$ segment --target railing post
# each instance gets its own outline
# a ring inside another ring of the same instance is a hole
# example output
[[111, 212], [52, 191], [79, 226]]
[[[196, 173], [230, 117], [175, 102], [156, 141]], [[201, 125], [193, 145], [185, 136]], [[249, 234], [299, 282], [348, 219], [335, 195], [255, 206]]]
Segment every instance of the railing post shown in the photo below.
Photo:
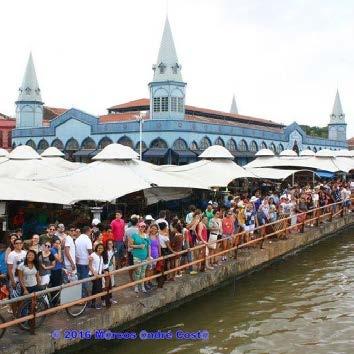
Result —
[[108, 272], [108, 276], [105, 277], [105, 281], [106, 289], [105, 289], [107, 293], [106, 295], [105, 302], [107, 308], [111, 307], [110, 294], [109, 292], [111, 288], [111, 277], [110, 272]]
[[35, 324], [36, 306], [36, 293], [34, 293], [31, 299], [31, 313], [34, 317], [33, 319], [29, 320], [30, 330], [30, 334], [34, 335], [35, 333]]

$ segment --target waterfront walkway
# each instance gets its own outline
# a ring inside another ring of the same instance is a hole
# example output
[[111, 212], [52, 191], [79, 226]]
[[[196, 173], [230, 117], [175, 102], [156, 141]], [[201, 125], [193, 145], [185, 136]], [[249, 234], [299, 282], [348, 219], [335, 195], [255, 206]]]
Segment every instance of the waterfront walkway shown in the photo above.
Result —
[[[185, 275], [181, 278], [177, 278], [174, 282], [167, 282], [162, 289], [157, 289], [149, 294], [135, 294], [131, 287], [112, 294], [119, 303], [108, 309], [87, 309], [83, 316], [75, 319], [69, 318], [63, 311], [47, 317], [44, 325], [36, 330], [36, 335], [31, 335], [27, 332], [24, 332], [16, 326], [10, 327], [0, 341], [0, 350], [8, 354], [21, 353], [46, 354], [73, 344], [78, 341], [64, 339], [62, 334], [64, 329], [92, 330], [117, 326], [127, 327], [143, 320], [143, 316], [150, 316], [171, 306], [176, 306], [186, 301], [192, 296], [200, 295], [204, 291], [209, 291], [231, 277], [240, 276], [264, 266], [278, 258], [314, 243], [324, 237], [354, 224], [354, 212], [342, 217], [336, 218], [331, 222], [320, 224], [320, 227], [306, 228], [305, 233], [291, 234], [284, 240], [265, 240], [262, 249], [257, 248], [238, 249], [237, 262], [231, 259], [213, 270], [195, 275]], [[55, 340], [50, 336], [53, 330], [60, 330], [60, 338]], [[128, 275], [119, 275], [119, 284], [128, 282]]]

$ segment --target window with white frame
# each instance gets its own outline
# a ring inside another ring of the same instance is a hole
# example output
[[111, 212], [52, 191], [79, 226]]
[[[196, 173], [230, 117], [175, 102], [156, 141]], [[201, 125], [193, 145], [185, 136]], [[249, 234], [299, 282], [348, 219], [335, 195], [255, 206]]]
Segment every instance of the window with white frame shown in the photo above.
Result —
[[250, 151], [253, 152], [257, 152], [258, 150], [258, 146], [256, 142], [257, 141], [252, 141], [250, 145]]
[[237, 150], [237, 146], [235, 141], [232, 139], [231, 139], [227, 142], [226, 146], [229, 151], [235, 151]]
[[240, 151], [244, 152], [248, 150], [248, 148], [247, 144], [245, 140], [241, 140], [239, 144], [239, 151]]
[[161, 100], [161, 111], [164, 112], [168, 112], [168, 97], [162, 97]]
[[178, 98], [178, 112], [182, 112], [183, 114], [184, 110], [184, 103], [183, 98]]
[[154, 97], [153, 102], [153, 108], [154, 112], [160, 112], [160, 97]]
[[177, 97], [171, 97], [171, 111], [176, 112], [177, 112]]

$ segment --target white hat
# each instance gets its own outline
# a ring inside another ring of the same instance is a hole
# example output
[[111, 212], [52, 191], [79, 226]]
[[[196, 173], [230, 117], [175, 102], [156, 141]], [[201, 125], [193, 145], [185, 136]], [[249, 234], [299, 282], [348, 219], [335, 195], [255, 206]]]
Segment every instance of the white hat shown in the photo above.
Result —
[[250, 200], [250, 202], [254, 202], [258, 200], [258, 198], [254, 196], [252, 196]]
[[155, 219], [150, 215], [146, 215], [145, 218], [145, 220], [150, 221], [148, 220], [154, 221]]
[[102, 222], [98, 219], [96, 218], [95, 218], [92, 220], [92, 225], [96, 226]]
[[212, 205], [213, 203], [214, 202], [210, 200], [208, 203], [208, 204]]
[[284, 194], [284, 195], [281, 196], [280, 199], [288, 199], [288, 196]]
[[244, 207], [244, 205], [243, 201], [241, 201], [236, 205], [240, 208], [241, 207]]

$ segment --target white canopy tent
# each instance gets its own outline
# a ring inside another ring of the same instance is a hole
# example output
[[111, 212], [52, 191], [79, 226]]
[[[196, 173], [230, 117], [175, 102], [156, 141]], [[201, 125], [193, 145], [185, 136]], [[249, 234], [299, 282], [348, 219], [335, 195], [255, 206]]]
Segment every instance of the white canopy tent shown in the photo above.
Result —
[[72, 162], [68, 161], [63, 158], [65, 155], [60, 150], [55, 147], [49, 147], [41, 153], [42, 160], [43, 160], [48, 164], [54, 167], [58, 167], [68, 171], [74, 170], [78, 168], [83, 166], [83, 164], [78, 162]]
[[290, 170], [286, 169], [268, 168], [246, 168], [247, 171], [251, 172], [258, 178], [266, 179], [283, 180], [287, 178], [296, 174], [297, 173], [305, 171], [314, 173], [312, 172], [314, 171], [304, 170]]
[[160, 171], [171, 173], [184, 179], [192, 179], [199, 182], [203, 185], [207, 185], [209, 188], [214, 187], [225, 187], [235, 179], [240, 178], [246, 178], [250, 177], [255, 178], [254, 174], [239, 166], [233, 161], [234, 157], [228, 150], [221, 146], [217, 145], [214, 145], [206, 149], [199, 157], [203, 159], [200, 161], [181, 166], [170, 165], [156, 166], [155, 168]]
[[0, 200], [7, 201], [26, 201], [47, 203], [60, 204], [69, 204], [71, 201], [71, 196], [63, 190], [59, 190], [53, 187], [43, 184], [40, 182], [29, 180], [13, 179], [1, 177], [0, 180]]
[[[183, 190], [194, 188], [201, 189], [207, 189], [207, 186], [200, 183], [200, 181], [196, 181], [172, 174], [157, 170], [153, 164], [135, 159], [138, 155], [131, 149], [125, 146], [118, 144], [110, 144], [99, 154], [95, 157], [96, 161], [70, 172], [57, 177], [51, 177], [41, 181], [44, 183], [56, 189], [67, 191], [72, 197], [70, 203], [74, 203], [82, 200], [111, 201], [128, 194], [139, 191], [154, 188], [155, 194], [159, 187], [161, 196], [165, 188], [175, 188]], [[169, 197], [165, 194], [164, 198]], [[170, 191], [167, 192], [171, 195]]]

